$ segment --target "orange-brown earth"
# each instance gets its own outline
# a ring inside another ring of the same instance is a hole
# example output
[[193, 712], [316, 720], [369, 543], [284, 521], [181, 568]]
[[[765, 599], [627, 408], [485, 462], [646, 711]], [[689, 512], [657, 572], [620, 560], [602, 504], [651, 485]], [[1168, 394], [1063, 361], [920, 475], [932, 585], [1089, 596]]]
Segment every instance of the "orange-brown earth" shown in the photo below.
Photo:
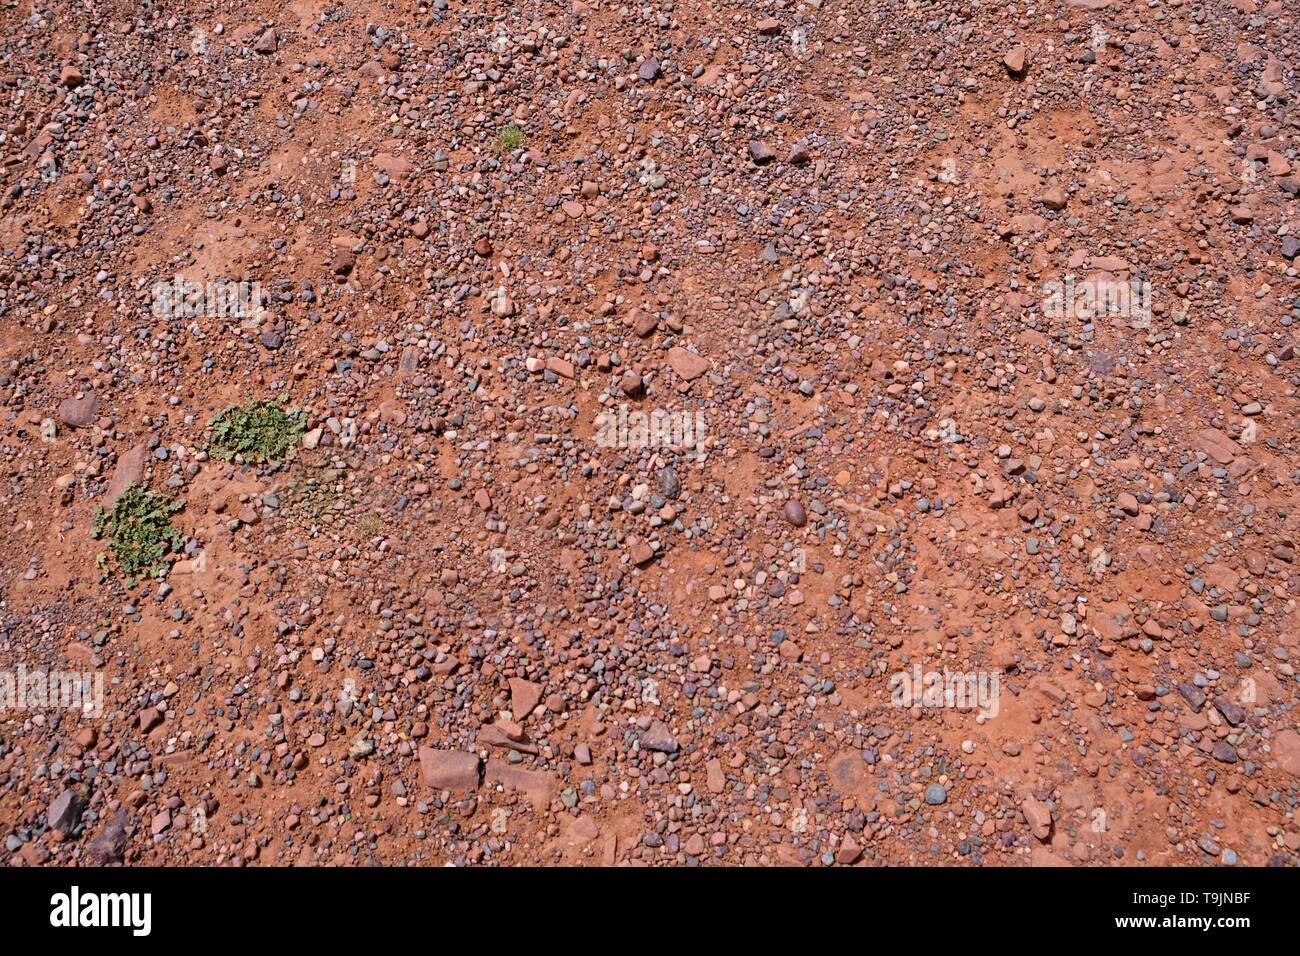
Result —
[[[984, 2], [520, 3], [67, 4], [0, 7], [0, 468], [0, 672], [89, 671], [103, 675], [102, 713], [5, 703], [0, 711], [0, 836], [12, 864], [617, 864], [1294, 865], [1300, 848], [1297, 623], [1297, 193], [1296, 11], [1281, 0]], [[130, 586], [90, 533], [94, 514], [132, 479], [186, 503], [173, 520], [186, 540], [162, 575]], [[210, 419], [229, 405], [268, 397], [305, 412], [307, 435], [291, 459], [262, 466], [210, 456]], [[153, 287], [175, 281], [256, 283], [256, 314], [157, 315]], [[930, 700], [896, 707], [895, 677], [918, 669], [996, 681], [996, 707]], [[602, 442], [600, 417], [657, 410], [703, 416], [699, 441]], [[1111, 315], [1053, 309], [1051, 289], [1142, 289]]]

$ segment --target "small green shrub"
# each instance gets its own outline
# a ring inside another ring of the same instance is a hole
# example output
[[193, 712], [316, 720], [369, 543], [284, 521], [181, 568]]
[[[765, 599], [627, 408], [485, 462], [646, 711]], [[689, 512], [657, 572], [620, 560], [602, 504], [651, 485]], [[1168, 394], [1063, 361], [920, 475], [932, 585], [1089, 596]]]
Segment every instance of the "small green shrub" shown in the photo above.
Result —
[[502, 151], [511, 152], [522, 146], [525, 140], [525, 134], [518, 124], [510, 123], [499, 130], [497, 136], [497, 145]]
[[[97, 508], [94, 516], [91, 531], [93, 539], [106, 538], [118, 570], [125, 576], [128, 587], [134, 587], [138, 579], [155, 574], [168, 567], [165, 557], [182, 546], [183, 538], [179, 530], [171, 525], [171, 516], [183, 508], [183, 504], [164, 495], [147, 491], [141, 485], [132, 483], [116, 498], [108, 510]], [[106, 566], [107, 552], [98, 555], [97, 564], [102, 570]]]
[[216, 415], [210, 423], [212, 434], [208, 449], [211, 456], [228, 461], [238, 455], [249, 463], [278, 462], [290, 457], [305, 428], [305, 415], [299, 411], [286, 411], [274, 400], [249, 401], [242, 406], [231, 406]]

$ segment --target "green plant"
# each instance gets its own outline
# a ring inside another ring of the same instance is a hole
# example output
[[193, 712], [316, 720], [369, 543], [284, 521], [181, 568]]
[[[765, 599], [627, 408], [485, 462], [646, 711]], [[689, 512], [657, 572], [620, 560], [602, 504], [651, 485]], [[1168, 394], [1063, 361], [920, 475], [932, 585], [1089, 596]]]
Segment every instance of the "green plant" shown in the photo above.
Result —
[[231, 406], [216, 415], [211, 421], [212, 437], [209, 443], [209, 452], [216, 458], [228, 460], [240, 454], [244, 461], [255, 463], [280, 461], [290, 456], [295, 445], [305, 429], [305, 415], [300, 411], [286, 411], [274, 400], [247, 401], [243, 406]]
[[[183, 508], [183, 504], [164, 495], [147, 491], [141, 485], [132, 483], [115, 499], [109, 509], [97, 508], [93, 519], [91, 533], [94, 539], [106, 538], [120, 572], [126, 576], [127, 587], [134, 587], [139, 578], [153, 575], [167, 567], [166, 555], [182, 546], [183, 538], [179, 530], [171, 525], [171, 516]], [[97, 564], [102, 570], [106, 564], [107, 552], [97, 556]]]
[[525, 134], [518, 124], [510, 123], [499, 130], [497, 136], [497, 145], [502, 151], [509, 152], [519, 148], [524, 143]]

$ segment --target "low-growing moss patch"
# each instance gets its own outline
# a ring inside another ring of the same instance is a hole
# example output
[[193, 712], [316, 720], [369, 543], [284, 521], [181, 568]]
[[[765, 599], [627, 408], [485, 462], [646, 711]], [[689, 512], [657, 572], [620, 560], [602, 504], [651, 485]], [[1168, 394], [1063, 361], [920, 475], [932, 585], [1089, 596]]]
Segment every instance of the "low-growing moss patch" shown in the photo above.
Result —
[[300, 411], [287, 411], [272, 399], [246, 402], [243, 406], [231, 406], [216, 415], [211, 422], [212, 437], [209, 443], [209, 453], [216, 458], [228, 460], [238, 456], [249, 463], [279, 462], [289, 457], [305, 428], [305, 415]]
[[[183, 503], [162, 494], [147, 491], [140, 484], [130, 484], [114, 501], [108, 509], [96, 508], [91, 530], [92, 538], [106, 538], [118, 571], [126, 578], [128, 587], [133, 587], [140, 578], [153, 575], [168, 567], [166, 556], [183, 545], [183, 536], [171, 523], [171, 516], [183, 508]], [[108, 551], [97, 557], [97, 564], [105, 569]]]

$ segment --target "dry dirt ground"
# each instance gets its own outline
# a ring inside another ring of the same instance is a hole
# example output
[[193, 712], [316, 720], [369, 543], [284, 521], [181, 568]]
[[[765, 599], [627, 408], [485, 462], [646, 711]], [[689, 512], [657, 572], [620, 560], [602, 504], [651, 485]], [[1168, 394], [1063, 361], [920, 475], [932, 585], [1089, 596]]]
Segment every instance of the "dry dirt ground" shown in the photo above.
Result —
[[[1298, 483], [1300, 32], [1291, 0], [651, 2], [0, 2], [0, 692], [55, 672], [94, 675], [103, 704], [86, 710], [0, 696], [0, 839], [10, 864], [329, 865], [1295, 865], [1300, 844]], [[91, 526], [131, 482], [184, 502], [164, 570], [131, 585]], [[214, 455], [212, 416], [250, 399], [272, 399], [306, 416], [293, 456], [263, 464]], [[162, 283], [249, 289], [249, 309], [203, 295], [196, 311], [159, 307]]]

